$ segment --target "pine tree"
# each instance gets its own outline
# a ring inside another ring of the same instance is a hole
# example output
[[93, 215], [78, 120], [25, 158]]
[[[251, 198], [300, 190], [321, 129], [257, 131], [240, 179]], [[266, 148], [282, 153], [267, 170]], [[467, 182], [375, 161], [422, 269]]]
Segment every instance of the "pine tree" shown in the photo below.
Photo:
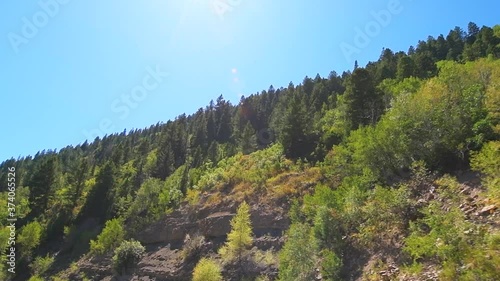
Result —
[[96, 178], [96, 182], [89, 194], [86, 201], [85, 205], [80, 215], [81, 218], [89, 218], [87, 217], [98, 218], [102, 222], [106, 221], [111, 215], [112, 205], [113, 198], [111, 198], [112, 192], [113, 192], [116, 180], [116, 169], [112, 161], [107, 161], [104, 165], [99, 172]]
[[193, 272], [193, 281], [221, 281], [222, 277], [221, 270], [218, 264], [214, 261], [210, 259], [204, 258], [202, 258], [197, 264]]
[[357, 129], [361, 125], [365, 125], [374, 124], [377, 120], [380, 114], [381, 98], [374, 85], [374, 82], [370, 74], [366, 69], [358, 68], [353, 73], [347, 87], [344, 97], [346, 104], [347, 115], [350, 120], [353, 129]]
[[175, 154], [172, 145], [174, 144], [172, 131], [171, 129], [167, 131], [166, 136], [162, 142], [158, 150], [156, 169], [154, 173], [154, 176], [163, 180], [173, 173], [175, 169]]
[[69, 182], [72, 186], [71, 205], [71, 210], [73, 210], [77, 205], [77, 203], [82, 194], [86, 179], [88, 171], [88, 163], [87, 159], [83, 158], [80, 161], [79, 165], [74, 171], [70, 171], [69, 178]]
[[56, 184], [57, 177], [56, 172], [57, 160], [56, 156], [50, 155], [51, 156], [46, 156], [35, 170], [32, 177], [28, 183], [30, 190], [30, 197], [29, 199], [31, 212], [30, 216], [37, 216], [47, 209], [48, 205], [49, 198], [56, 188], [55, 184]]
[[403, 56], [398, 60], [397, 71], [397, 79], [400, 80], [413, 76], [415, 71], [415, 66], [414, 62], [412, 58], [408, 56]]
[[257, 145], [256, 144], [256, 133], [249, 121], [248, 121], [243, 130], [241, 137], [240, 144], [241, 150], [244, 154], [248, 154], [252, 152], [256, 149]]
[[253, 242], [252, 233], [252, 229], [250, 217], [250, 210], [249, 205], [244, 201], [239, 207], [235, 216], [231, 221], [231, 231], [228, 235], [227, 240], [224, 246], [219, 250], [219, 254], [221, 255], [223, 259], [229, 262], [236, 260], [240, 267], [240, 275], [243, 269], [242, 264], [243, 258], [245, 253]]
[[217, 99], [215, 114], [216, 126], [216, 139], [220, 144], [225, 143], [230, 141], [232, 134], [232, 125], [231, 106], [229, 102], [225, 101], [222, 95]]
[[286, 156], [293, 159], [305, 156], [307, 151], [305, 146], [306, 140], [306, 111], [304, 105], [299, 97], [297, 91], [295, 91], [287, 105], [287, 108], [284, 115], [280, 135], [280, 141], [284, 147]]

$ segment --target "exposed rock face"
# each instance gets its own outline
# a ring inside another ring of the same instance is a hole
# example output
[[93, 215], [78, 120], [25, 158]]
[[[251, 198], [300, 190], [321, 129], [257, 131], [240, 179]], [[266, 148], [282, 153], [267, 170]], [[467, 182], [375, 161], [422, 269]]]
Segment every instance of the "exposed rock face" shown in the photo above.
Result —
[[256, 236], [268, 235], [275, 236], [281, 236], [283, 231], [289, 228], [290, 222], [288, 218], [282, 213], [278, 210], [274, 210], [269, 206], [257, 206], [251, 209], [251, 219], [252, 223], [253, 231]]
[[[199, 233], [208, 238], [217, 238], [225, 236], [230, 232], [231, 228], [230, 222], [235, 213], [231, 210], [225, 211], [214, 212], [203, 218], [198, 219], [195, 221], [190, 221], [188, 214], [179, 211], [168, 215], [163, 219], [149, 226], [138, 234], [137, 238], [142, 244], [171, 243], [175, 243], [182, 242], [187, 234], [192, 235]], [[257, 236], [267, 235], [272, 236], [281, 236], [283, 232], [289, 227], [290, 221], [283, 213], [281, 208], [272, 209], [271, 206], [261, 206], [254, 206], [251, 211], [251, 218], [254, 235]]]
[[228, 212], [219, 212], [211, 215], [199, 221], [199, 229], [201, 234], [206, 237], [210, 238], [214, 238], [224, 236], [231, 231], [231, 227], [230, 222], [234, 215]]
[[[138, 233], [134, 238], [140, 241], [146, 248], [146, 253], [139, 263], [138, 267], [131, 276], [114, 276], [111, 261], [111, 256], [103, 257], [99, 259], [83, 260], [79, 263], [80, 271], [95, 280], [142, 280], [146, 281], [153, 280], [186, 281], [191, 280], [192, 271], [201, 253], [205, 256], [214, 255], [225, 240], [227, 235], [231, 230], [230, 223], [236, 212], [237, 206], [236, 202], [224, 202], [218, 205], [209, 205], [199, 206], [194, 210], [186, 205], [182, 206], [176, 211], [164, 216], [161, 220], [149, 225]], [[284, 242], [283, 233], [289, 227], [290, 221], [286, 215], [288, 210], [283, 206], [258, 202], [251, 205], [250, 213], [254, 237], [253, 250], [271, 250], [275, 251], [280, 250]], [[251, 263], [245, 264], [245, 275], [256, 277], [262, 273], [274, 279], [277, 275], [276, 265], [269, 265]], [[199, 235], [204, 236], [204, 242], [195, 258], [184, 256], [182, 249], [188, 240]], [[237, 268], [228, 265], [223, 271], [223, 276], [228, 276], [227, 281], [238, 280]], [[72, 280], [81, 280], [72, 276]]]
[[179, 212], [175, 212], [166, 216], [165, 218], [156, 223], [150, 225], [145, 229], [139, 233], [137, 238], [142, 244], [171, 243], [175, 243], [183, 241], [186, 234], [191, 232], [197, 228], [199, 224], [189, 222], [183, 214]]

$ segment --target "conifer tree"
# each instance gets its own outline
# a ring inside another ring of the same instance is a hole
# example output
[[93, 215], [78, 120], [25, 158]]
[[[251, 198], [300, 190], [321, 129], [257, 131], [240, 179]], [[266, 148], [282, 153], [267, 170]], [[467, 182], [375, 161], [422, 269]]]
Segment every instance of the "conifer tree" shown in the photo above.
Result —
[[223, 259], [229, 262], [231, 261], [235, 261], [239, 264], [240, 270], [240, 274], [242, 273], [243, 269], [242, 263], [245, 253], [251, 245], [253, 241], [252, 234], [252, 229], [250, 217], [250, 210], [249, 205], [244, 201], [239, 207], [235, 216], [231, 221], [231, 231], [228, 235], [227, 240], [224, 246], [219, 250], [219, 254], [221, 255]]
[[280, 137], [280, 142], [283, 144], [286, 156], [294, 159], [305, 156], [305, 148], [304, 144], [306, 141], [306, 119], [305, 121], [306, 114], [304, 105], [296, 92], [295, 92], [288, 103], [281, 128]]
[[31, 211], [32, 209], [31, 215], [36, 216], [42, 213], [48, 206], [49, 198], [53, 192], [57, 188], [53, 185], [55, 185], [57, 181], [57, 160], [56, 156], [51, 155], [43, 159], [41, 163], [35, 170], [28, 184], [30, 188], [30, 197], [29, 199]]
[[194, 269], [193, 274], [193, 281], [221, 281], [222, 279], [221, 270], [218, 264], [214, 261], [210, 259], [204, 258], [202, 258], [198, 263]]
[[244, 154], [248, 154], [254, 151], [256, 147], [256, 133], [252, 126], [251, 125], [248, 121], [244, 128], [242, 133], [240, 142], [241, 150]]

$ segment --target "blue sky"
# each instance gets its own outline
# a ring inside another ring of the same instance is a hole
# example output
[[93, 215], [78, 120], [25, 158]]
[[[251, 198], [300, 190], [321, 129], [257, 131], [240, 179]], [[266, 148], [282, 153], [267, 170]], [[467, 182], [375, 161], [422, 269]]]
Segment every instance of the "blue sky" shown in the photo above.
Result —
[[[1, 1], [0, 6], [0, 48], [1, 86], [0, 161], [13, 157], [32, 155], [43, 149], [56, 149], [81, 143], [86, 139], [134, 128], [142, 128], [184, 113], [191, 114], [221, 94], [236, 104], [240, 96], [259, 92], [273, 85], [286, 87], [290, 81], [299, 84], [305, 76], [327, 76], [332, 69], [339, 73], [352, 68], [356, 58], [363, 67], [368, 61], [377, 60], [384, 46], [396, 51], [404, 50], [430, 35], [447, 34], [455, 25], [466, 29], [468, 21], [475, 21], [479, 26], [499, 24], [500, 2], [488, 0], [460, 3], [455, 1], [405, 0], [344, 1], [334, 0], [290, 1], [238, 0], [106, 0], [41, 0], [37, 1]], [[355, 40], [358, 30], [369, 33], [362, 44]], [[346, 55], [341, 46], [351, 46], [357, 50], [350, 56]]]

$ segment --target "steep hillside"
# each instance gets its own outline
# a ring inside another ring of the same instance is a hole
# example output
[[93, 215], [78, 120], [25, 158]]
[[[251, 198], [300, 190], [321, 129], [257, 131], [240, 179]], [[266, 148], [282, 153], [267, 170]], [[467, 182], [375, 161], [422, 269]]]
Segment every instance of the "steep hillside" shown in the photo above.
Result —
[[384, 49], [379, 60], [339, 75], [333, 73], [327, 78], [305, 78], [302, 84], [269, 90], [244, 98], [235, 107], [221, 97], [196, 113], [140, 130], [134, 130], [54, 151], [43, 151], [34, 156], [7, 160], [0, 165], [2, 187], [1, 206], [14, 205], [16, 209], [3, 212], [0, 244], [7, 246], [11, 230], [8, 219], [16, 217], [15, 274], [7, 271], [11, 265], [5, 262], [1, 264], [0, 280], [305, 280], [495, 280], [500, 269], [500, 33], [500, 26], [477, 28], [471, 23], [467, 34], [457, 27], [446, 36], [430, 37], [405, 53]]

